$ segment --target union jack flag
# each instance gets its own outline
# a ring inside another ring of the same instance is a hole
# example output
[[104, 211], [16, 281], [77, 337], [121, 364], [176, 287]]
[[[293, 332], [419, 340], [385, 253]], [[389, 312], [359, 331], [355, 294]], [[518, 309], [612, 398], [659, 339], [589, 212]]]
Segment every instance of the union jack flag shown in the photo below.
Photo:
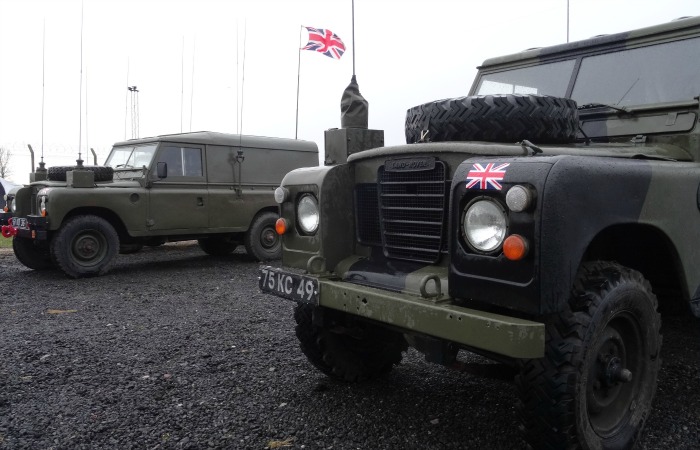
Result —
[[309, 41], [306, 46], [302, 47], [301, 50], [307, 50], [316, 51], [334, 59], [340, 59], [346, 49], [344, 44], [340, 38], [333, 32], [327, 29], [319, 29], [311, 27], [304, 27], [308, 30], [309, 36]]
[[505, 169], [509, 166], [509, 163], [505, 163], [498, 165], [494, 165], [494, 163], [490, 163], [485, 166], [476, 162], [468, 173], [466, 188], [469, 189], [480, 189], [484, 190], [489, 189], [501, 190], [502, 186], [499, 182], [505, 177], [506, 171]]

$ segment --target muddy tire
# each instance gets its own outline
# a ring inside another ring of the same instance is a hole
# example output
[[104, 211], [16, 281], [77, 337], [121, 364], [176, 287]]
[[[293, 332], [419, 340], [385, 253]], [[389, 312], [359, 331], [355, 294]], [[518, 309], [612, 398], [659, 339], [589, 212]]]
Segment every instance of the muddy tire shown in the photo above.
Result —
[[214, 256], [225, 256], [234, 252], [239, 244], [230, 237], [215, 236], [217, 237], [211, 237], [198, 239], [198, 244], [203, 251], [208, 254]]
[[528, 140], [534, 143], [564, 143], [574, 141], [578, 128], [578, 112], [576, 102], [570, 99], [548, 96], [507, 94], [499, 95], [471, 96], [434, 101], [410, 108], [407, 112], [405, 126], [406, 142], [410, 144], [423, 140], [434, 142], [455, 141], [481, 141], [514, 143], [524, 140]]
[[294, 315], [297, 325], [295, 329], [302, 351], [310, 362], [323, 373], [333, 378], [349, 382], [359, 382], [369, 380], [387, 374], [400, 363], [404, 352], [407, 348], [407, 344], [402, 334], [366, 322], [355, 320], [345, 314], [329, 310], [324, 310], [324, 326], [318, 326], [313, 322], [314, 305], [300, 304], [295, 308]]
[[281, 240], [275, 229], [275, 225], [278, 215], [271, 212], [262, 212], [255, 217], [244, 237], [244, 242], [248, 255], [249, 255], [261, 262], [275, 260], [281, 258], [282, 249]]
[[519, 413], [526, 439], [533, 448], [632, 448], [638, 440], [646, 420], [650, 413], [660, 367], [661, 321], [657, 309], [657, 300], [649, 284], [640, 273], [614, 263], [598, 262], [584, 265], [580, 271], [570, 299], [570, 310], [546, 320], [546, 346], [544, 359], [522, 361], [516, 383], [520, 396]]
[[[110, 181], [113, 179], [113, 168], [108, 166], [85, 166], [81, 169], [94, 172], [94, 178], [95, 182]], [[77, 166], [57, 166], [48, 168], [47, 176], [48, 180], [57, 181], [66, 181], [66, 173], [75, 170]]]
[[102, 275], [110, 269], [119, 250], [119, 238], [116, 232], [109, 222], [102, 218], [90, 215], [71, 217], [63, 224], [54, 237], [51, 244], [51, 253], [52, 257], [60, 269], [70, 277], [77, 278]]
[[53, 266], [48, 245], [43, 241], [37, 241], [25, 238], [14, 237], [13, 240], [12, 245], [14, 253], [18, 261], [28, 268], [35, 270], [44, 270], [52, 268]]

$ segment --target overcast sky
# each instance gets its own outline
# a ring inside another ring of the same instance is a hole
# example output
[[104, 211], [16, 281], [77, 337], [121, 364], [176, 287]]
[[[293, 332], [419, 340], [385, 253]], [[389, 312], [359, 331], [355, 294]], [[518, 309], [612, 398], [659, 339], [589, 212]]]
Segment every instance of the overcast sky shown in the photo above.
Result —
[[[126, 86], [138, 86], [138, 137], [202, 130], [295, 138], [313, 140], [323, 149], [323, 130], [340, 126], [340, 98], [353, 73], [352, 0], [0, 0], [0, 146], [13, 152], [10, 180], [24, 184], [31, 168], [27, 143], [32, 145], [38, 163], [42, 148], [47, 165], [74, 165], [80, 145], [85, 160], [93, 163], [88, 148], [95, 148], [101, 165], [114, 142], [132, 138], [132, 98]], [[567, 0], [355, 0], [355, 69], [362, 94], [369, 101], [369, 128], [384, 130], [386, 145], [404, 144], [404, 121], [407, 108], [432, 100], [467, 95], [477, 68], [486, 58], [567, 41]], [[569, 0], [569, 41], [667, 22], [682, 16], [700, 15], [700, 0]], [[302, 25], [333, 30], [345, 43], [348, 52], [338, 61], [317, 53], [297, 50], [308, 41]], [[299, 74], [299, 125], [296, 131], [297, 80]]]

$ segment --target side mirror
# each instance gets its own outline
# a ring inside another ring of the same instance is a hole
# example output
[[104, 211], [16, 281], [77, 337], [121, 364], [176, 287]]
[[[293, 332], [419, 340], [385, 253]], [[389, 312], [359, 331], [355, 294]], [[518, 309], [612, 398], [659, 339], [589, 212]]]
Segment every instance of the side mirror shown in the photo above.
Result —
[[165, 162], [159, 162], [158, 161], [157, 166], [156, 174], [159, 179], [162, 179], [167, 178], [167, 163]]

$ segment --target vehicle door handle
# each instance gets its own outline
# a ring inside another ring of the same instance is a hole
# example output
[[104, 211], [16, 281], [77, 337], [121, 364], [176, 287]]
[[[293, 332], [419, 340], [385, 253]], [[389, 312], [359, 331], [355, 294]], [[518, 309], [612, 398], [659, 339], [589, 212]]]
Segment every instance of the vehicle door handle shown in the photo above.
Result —
[[197, 197], [197, 206], [204, 206], [204, 202], [202, 197]]

